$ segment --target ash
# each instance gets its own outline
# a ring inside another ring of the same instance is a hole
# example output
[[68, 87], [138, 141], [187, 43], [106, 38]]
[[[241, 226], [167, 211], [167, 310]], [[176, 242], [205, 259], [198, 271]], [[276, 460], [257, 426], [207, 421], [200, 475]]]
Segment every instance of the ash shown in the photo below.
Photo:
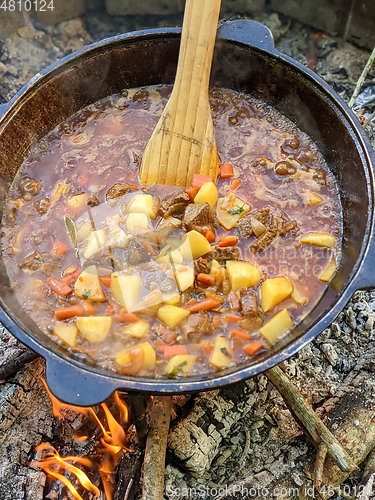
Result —
[[[263, 374], [241, 384], [197, 396], [188, 401], [185, 413], [172, 421], [167, 459], [165, 498], [172, 500], [189, 498], [316, 498], [306, 493], [306, 487], [311, 486], [311, 473], [316, 452], [305, 437], [279, 395]], [[363, 434], [364, 441], [369, 428], [361, 428], [361, 415], [357, 415], [355, 396], [363, 386], [353, 382], [365, 374], [367, 395], [375, 392], [375, 368], [372, 361], [375, 350], [375, 291], [356, 293], [336, 321], [315, 340], [282, 366], [293, 382], [326, 421], [333, 432], [341, 427], [348, 417]], [[42, 500], [45, 475], [37, 469], [30, 468], [25, 464], [33, 454], [33, 447], [63, 430], [53, 422], [50, 405], [37, 377], [43, 372], [43, 363], [39, 360], [24, 368], [0, 386], [0, 500]], [[48, 27], [43, 26], [36, 20], [30, 20], [28, 25], [0, 42], [0, 103], [9, 100], [24, 83], [41, 69], [69, 53], [97, 40], [123, 32], [151, 27], [181, 25], [181, 16], [159, 17], [113, 17], [93, 11], [77, 18]], [[328, 35], [312, 40], [317, 30], [271, 11], [254, 17], [270, 27], [279, 50], [303, 63], [313, 59], [317, 71], [345, 101], [349, 101], [357, 80], [368, 59], [369, 52], [342, 40]], [[375, 149], [375, 120], [372, 116], [375, 106], [375, 68], [369, 74], [353, 110], [363, 115], [366, 131]], [[361, 480], [362, 471], [352, 473], [339, 490], [332, 490], [322, 497], [340, 499]], [[334, 410], [346, 397], [346, 402], [341, 412]], [[230, 485], [238, 487], [239, 493], [224, 489]]]

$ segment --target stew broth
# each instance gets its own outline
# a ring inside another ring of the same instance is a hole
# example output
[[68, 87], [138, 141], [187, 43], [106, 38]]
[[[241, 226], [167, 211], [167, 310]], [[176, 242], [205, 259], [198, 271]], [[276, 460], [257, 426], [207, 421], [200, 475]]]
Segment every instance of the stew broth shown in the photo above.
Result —
[[180, 376], [203, 374], [248, 361], [285, 335], [314, 307], [334, 273], [339, 261], [341, 230], [341, 208], [336, 186], [323, 158], [309, 137], [273, 109], [238, 92], [219, 89], [212, 90], [210, 98], [219, 155], [223, 164], [216, 184], [197, 176], [187, 193], [180, 188], [160, 185], [140, 187], [138, 176], [141, 156], [171, 91], [171, 86], [157, 86], [126, 91], [89, 106], [63, 123], [41, 140], [22, 166], [8, 195], [3, 223], [3, 251], [10, 280], [20, 303], [44, 332], [81, 359], [90, 359], [106, 369], [129, 375]]

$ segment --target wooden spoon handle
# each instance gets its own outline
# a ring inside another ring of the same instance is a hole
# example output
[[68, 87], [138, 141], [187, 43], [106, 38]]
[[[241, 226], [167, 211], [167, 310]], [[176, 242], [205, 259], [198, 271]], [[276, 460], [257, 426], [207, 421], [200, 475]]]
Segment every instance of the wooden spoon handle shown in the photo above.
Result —
[[143, 156], [140, 174], [141, 181], [148, 184], [161, 183], [172, 185], [187, 186], [191, 182], [194, 173], [210, 175], [215, 179], [217, 175], [219, 162], [214, 135], [208, 95], [210, 73], [220, 9], [221, 0], [187, 0], [185, 9], [177, 71], [175, 82], [171, 96], [156, 127]]

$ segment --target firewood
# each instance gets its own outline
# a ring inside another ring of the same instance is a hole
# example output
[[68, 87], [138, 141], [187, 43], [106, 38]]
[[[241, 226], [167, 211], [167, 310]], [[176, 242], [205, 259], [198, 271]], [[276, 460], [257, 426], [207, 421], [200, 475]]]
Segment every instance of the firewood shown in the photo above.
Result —
[[150, 415], [149, 430], [146, 444], [144, 464], [143, 483], [142, 500], [163, 500], [164, 496], [164, 480], [165, 462], [167, 441], [172, 403], [172, 397], [168, 396], [154, 396], [152, 400], [152, 405]]
[[6, 379], [14, 374], [26, 364], [32, 361], [38, 357], [37, 354], [26, 347], [1, 326], [0, 331], [0, 380]]
[[115, 481], [116, 484], [116, 488], [114, 492], [113, 500], [133, 500], [137, 492], [141, 473], [141, 470], [144, 453], [140, 446], [134, 446], [131, 452], [125, 452], [117, 465]]
[[316, 486], [320, 485], [325, 456], [327, 453], [343, 472], [351, 472], [358, 469], [356, 465], [352, 463], [352, 460], [348, 453], [321, 420], [310, 405], [307, 403], [302, 395], [280, 368], [277, 366], [265, 372], [268, 378], [281, 394], [293, 416], [301, 426], [318, 451], [318, 458], [316, 463], [317, 471], [315, 475], [318, 484]]

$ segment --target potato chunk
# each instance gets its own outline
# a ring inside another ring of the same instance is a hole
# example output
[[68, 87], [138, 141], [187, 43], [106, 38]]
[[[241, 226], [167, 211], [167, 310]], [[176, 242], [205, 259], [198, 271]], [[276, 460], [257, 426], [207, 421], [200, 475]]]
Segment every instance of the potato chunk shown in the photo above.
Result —
[[56, 321], [53, 332], [65, 343], [72, 347], [76, 346], [76, 341], [78, 332], [77, 328], [75, 324], [65, 323], [61, 321]]
[[139, 371], [143, 369], [146, 370], [151, 368], [155, 365], [156, 359], [156, 354], [152, 346], [149, 342], [141, 342], [136, 345], [128, 347], [116, 353], [116, 362], [120, 365], [126, 365], [132, 362], [132, 351], [136, 350], [141, 348], [143, 352], [143, 361]]
[[137, 304], [142, 284], [141, 277], [138, 275], [124, 275], [114, 272], [111, 276], [111, 285], [110, 290], [113, 297], [121, 306], [126, 307], [128, 312], [132, 312], [136, 304]]
[[319, 278], [321, 282], [322, 281], [325, 282], [329, 282], [335, 273], [337, 269], [337, 265], [334, 257], [332, 256], [331, 260], [330, 261], [325, 269]]
[[215, 340], [214, 348], [210, 360], [210, 364], [218, 368], [224, 368], [229, 366], [232, 362], [232, 357], [230, 353], [229, 342], [226, 338], [222, 336], [218, 336]]
[[88, 197], [88, 193], [82, 193], [70, 197], [67, 201], [67, 205], [71, 208], [76, 209], [81, 209], [83, 208]]
[[266, 312], [272, 309], [281, 302], [289, 297], [293, 291], [293, 287], [289, 279], [282, 277], [276, 277], [278, 278], [268, 279], [262, 284], [260, 288], [261, 300], [261, 307], [264, 312]]
[[135, 338], [142, 338], [146, 336], [149, 332], [150, 330], [150, 324], [147, 320], [143, 319], [140, 319], [140, 320], [130, 325], [127, 325], [122, 331], [122, 333], [131, 336]]
[[308, 196], [308, 203], [311, 205], [315, 205], [323, 202], [325, 200], [315, 193], [311, 192]]
[[98, 274], [97, 266], [93, 265], [88, 267], [81, 273], [76, 282], [74, 289], [75, 295], [81, 298], [88, 300], [92, 302], [101, 302], [106, 300], [101, 284]]
[[194, 203], [201, 204], [208, 203], [210, 206], [212, 208], [216, 206], [218, 199], [218, 190], [213, 182], [207, 182], [202, 185], [200, 189], [196, 195], [194, 199]]
[[240, 199], [235, 197], [232, 202], [228, 204], [227, 196], [219, 199], [218, 202], [216, 212], [219, 223], [227, 230], [229, 230], [235, 227], [240, 218], [248, 212], [250, 211], [251, 207]]
[[233, 292], [241, 288], [245, 287], [245, 288], [254, 286], [260, 282], [261, 278], [261, 272], [258, 266], [245, 261], [238, 261], [234, 260], [226, 262], [226, 267]]
[[330, 248], [334, 247], [336, 243], [336, 239], [333, 235], [326, 233], [311, 232], [307, 234], [300, 239], [301, 243], [308, 244], [316, 246], [324, 247], [328, 247]]
[[142, 228], [143, 229], [147, 229], [149, 228], [148, 217], [146, 214], [142, 213], [129, 213], [125, 224], [126, 228], [129, 232], [133, 232], [136, 227]]
[[173, 329], [175, 327], [180, 323], [183, 318], [187, 317], [191, 313], [187, 310], [171, 305], [165, 305], [160, 308], [157, 315], [159, 320], [166, 324], [169, 327]]
[[185, 291], [186, 290], [194, 284], [194, 268], [191, 264], [187, 266], [179, 266], [175, 271], [175, 276], [178, 287], [181, 292]]
[[96, 231], [92, 231], [87, 237], [86, 244], [83, 255], [84, 259], [88, 260], [92, 258], [101, 248], [105, 246], [106, 242], [106, 238], [105, 231], [102, 229]]
[[165, 373], [171, 376], [175, 376], [179, 374], [189, 374], [194, 366], [197, 360], [197, 356], [188, 354], [178, 354], [171, 358], [167, 364], [165, 368]]
[[89, 316], [85, 317], [76, 317], [76, 325], [79, 331], [86, 340], [91, 343], [99, 343], [103, 341], [108, 335], [112, 324], [112, 318], [109, 316]]
[[178, 249], [181, 254], [183, 258], [189, 261], [196, 259], [203, 255], [212, 251], [210, 243], [208, 241], [202, 234], [195, 230], [191, 230], [182, 238], [182, 243]]
[[148, 194], [136, 194], [131, 201], [127, 207], [127, 212], [134, 213], [139, 213], [144, 214], [152, 219], [156, 219], [159, 204], [159, 200], [153, 196]]
[[260, 328], [259, 332], [269, 343], [273, 344], [279, 340], [283, 336], [292, 329], [294, 325], [293, 321], [289, 315], [287, 309], [283, 309], [275, 315], [261, 328]]

